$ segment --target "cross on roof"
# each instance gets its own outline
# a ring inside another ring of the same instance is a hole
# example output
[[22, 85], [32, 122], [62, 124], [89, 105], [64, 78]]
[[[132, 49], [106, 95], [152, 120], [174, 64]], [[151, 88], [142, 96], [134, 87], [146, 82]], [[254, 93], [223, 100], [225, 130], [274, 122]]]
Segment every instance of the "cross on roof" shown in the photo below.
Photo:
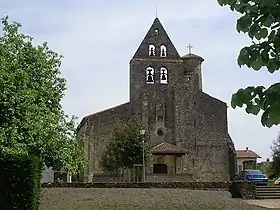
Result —
[[191, 49], [193, 48], [190, 44], [186, 47], [189, 49], [189, 54], [191, 54]]

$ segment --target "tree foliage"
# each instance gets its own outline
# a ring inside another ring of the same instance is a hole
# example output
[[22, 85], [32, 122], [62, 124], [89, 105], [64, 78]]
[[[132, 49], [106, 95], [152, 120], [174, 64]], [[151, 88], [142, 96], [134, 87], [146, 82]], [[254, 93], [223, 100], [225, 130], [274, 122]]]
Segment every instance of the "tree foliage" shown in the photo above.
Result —
[[112, 132], [108, 143], [102, 157], [101, 164], [104, 170], [108, 172], [117, 172], [118, 169], [126, 167], [128, 168], [132, 168], [134, 164], [142, 164], [143, 154], [143, 145], [142, 141], [144, 141], [144, 148], [145, 146], [144, 154], [146, 160], [149, 153], [150, 148], [147, 134], [143, 135], [140, 134], [140, 130], [144, 128], [139, 118], [137, 117], [133, 117], [126, 121], [117, 123]]
[[[280, 66], [280, 5], [280, 0], [218, 0], [218, 3], [222, 6], [229, 5], [232, 11], [236, 11], [242, 15], [237, 21], [236, 27], [237, 31], [246, 33], [252, 40], [252, 44], [241, 49], [238, 59], [238, 64], [240, 67], [244, 65], [257, 71], [264, 67], [271, 73], [279, 70]], [[278, 125], [280, 122], [280, 83], [274, 83], [270, 87], [258, 86], [251, 86], [239, 89], [232, 97], [231, 103], [233, 108], [246, 106], [246, 112], [252, 114], [257, 115], [261, 110], [263, 113], [261, 119], [262, 126], [270, 127], [274, 125]]]
[[271, 147], [272, 151], [272, 162], [271, 166], [274, 176], [280, 176], [280, 133], [279, 133], [277, 138], [273, 143]]
[[0, 150], [6, 154], [17, 155], [31, 155], [39, 157], [48, 167], [51, 166], [55, 169], [75, 172], [82, 165], [83, 161], [82, 151], [78, 148], [78, 142], [75, 136], [75, 129], [74, 118], [70, 119], [65, 115], [60, 104], [62, 98], [66, 89], [66, 81], [60, 75], [60, 68], [62, 56], [49, 49], [47, 42], [40, 45], [34, 45], [32, 37], [22, 34], [19, 30], [21, 26], [18, 22], [9, 23], [8, 17], [2, 18], [3, 33], [0, 37], [0, 140]]

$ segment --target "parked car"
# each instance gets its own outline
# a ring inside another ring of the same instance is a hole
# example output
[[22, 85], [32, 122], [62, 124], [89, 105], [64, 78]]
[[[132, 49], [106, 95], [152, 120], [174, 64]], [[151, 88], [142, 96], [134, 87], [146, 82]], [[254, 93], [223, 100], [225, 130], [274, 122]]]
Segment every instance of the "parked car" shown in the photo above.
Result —
[[259, 170], [242, 170], [238, 176], [237, 174], [236, 180], [243, 181], [249, 181], [253, 182], [257, 185], [261, 185], [266, 186], [268, 185], [268, 177]]
[[273, 183], [276, 185], [280, 185], [280, 178], [279, 178]]

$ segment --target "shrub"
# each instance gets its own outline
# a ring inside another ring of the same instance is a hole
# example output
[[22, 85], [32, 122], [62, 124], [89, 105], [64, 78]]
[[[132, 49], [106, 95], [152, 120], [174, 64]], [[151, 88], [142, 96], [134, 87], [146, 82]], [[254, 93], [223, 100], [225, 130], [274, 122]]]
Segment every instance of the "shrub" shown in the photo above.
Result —
[[0, 177], [0, 196], [3, 202], [1, 202], [1, 209], [8, 209], [33, 210], [37, 210], [39, 206], [40, 193], [41, 187], [41, 180], [43, 165], [41, 161], [37, 157], [19, 156], [6, 155], [0, 154], [0, 170], [1, 168]]
[[229, 189], [229, 188], [231, 184], [230, 182], [159, 182], [131, 183], [116, 182], [100, 183], [95, 182], [93, 183], [48, 183], [50, 184], [44, 183], [42, 186], [45, 188], [176, 188], [197, 189], [202, 190], [217, 189]]

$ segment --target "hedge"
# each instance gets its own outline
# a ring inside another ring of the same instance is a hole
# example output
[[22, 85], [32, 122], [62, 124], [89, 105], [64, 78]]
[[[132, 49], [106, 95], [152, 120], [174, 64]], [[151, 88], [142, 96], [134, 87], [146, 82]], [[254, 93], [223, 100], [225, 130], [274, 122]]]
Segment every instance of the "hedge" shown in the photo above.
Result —
[[233, 182], [229, 190], [230, 194], [231, 192], [232, 198], [252, 199], [256, 199], [256, 186], [253, 182], [245, 181], [237, 181]]
[[213, 189], [229, 189], [229, 188], [231, 184], [230, 182], [149, 182], [141, 183], [143, 182], [131, 183], [124, 182], [100, 183], [95, 182], [91, 183], [44, 183], [42, 186], [45, 188], [179, 188], [198, 189], [202, 190]]
[[159, 182], [131, 183], [123, 182], [99, 183], [95, 182], [91, 183], [84, 183], [80, 182], [74, 183], [44, 183], [42, 186], [45, 188], [181, 188], [193, 190], [228, 190], [231, 194], [233, 198], [250, 199], [256, 199], [256, 186], [251, 182], [246, 182], [244, 181], [240, 182], [234, 181], [236, 182]]
[[1, 168], [0, 177], [0, 197], [2, 201], [0, 209], [4, 209], [27, 210], [37, 210], [39, 206], [40, 193], [41, 187], [41, 182], [42, 170], [43, 166], [39, 158], [24, 156], [16, 156], [6, 155], [0, 154], [0, 170]]

